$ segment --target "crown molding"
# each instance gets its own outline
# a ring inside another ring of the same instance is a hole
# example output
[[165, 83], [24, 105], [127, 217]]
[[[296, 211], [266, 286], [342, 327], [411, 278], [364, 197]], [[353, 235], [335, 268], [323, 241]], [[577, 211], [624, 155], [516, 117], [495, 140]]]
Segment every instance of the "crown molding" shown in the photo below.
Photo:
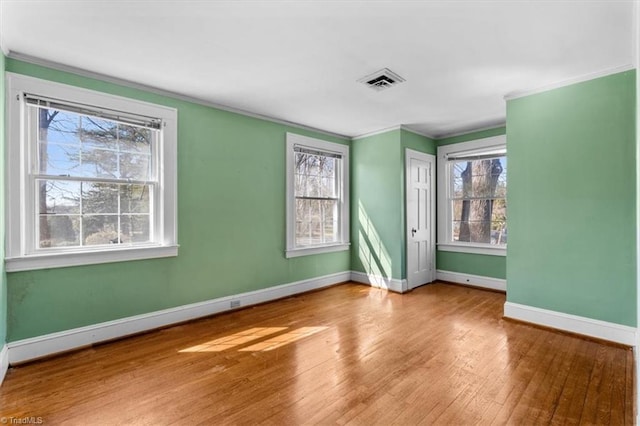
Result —
[[499, 128], [506, 127], [506, 118], [502, 118], [497, 120], [490, 120], [486, 121], [479, 125], [477, 124], [474, 126], [465, 126], [463, 131], [461, 130], [449, 133], [444, 133], [438, 136], [435, 140], [439, 141], [450, 138], [469, 134]]
[[404, 130], [415, 134], [421, 136], [429, 138], [435, 140], [436, 138], [432, 135], [412, 129], [404, 125], [397, 125], [385, 128], [363, 134], [358, 135], [351, 138], [351, 140], [356, 140], [365, 138], [397, 130]]
[[632, 64], [626, 64], [624, 65], [581, 75], [557, 82], [535, 88], [520, 91], [516, 91], [509, 93], [504, 96], [505, 101], [508, 101], [531, 95], [540, 93], [559, 88], [611, 75], [631, 70], [636, 67]]
[[352, 142], [353, 141], [373, 136], [389, 132], [392, 131], [399, 130], [403, 127], [400, 125], [396, 125], [394, 126], [385, 128], [370, 132], [358, 135], [351, 138]]
[[91, 71], [85, 69], [67, 65], [52, 61], [19, 53], [20, 52], [10, 51], [5, 55], [9, 58], [52, 69], [102, 81], [167, 97], [241, 115], [272, 122], [292, 127], [306, 130], [342, 139], [349, 140], [349, 136], [324, 130], [309, 126], [249, 111], [236, 108], [171, 91], [104, 74]]
[[412, 129], [406, 125], [400, 125], [401, 130], [404, 130], [414, 134], [428, 138], [436, 141], [436, 137], [432, 134], [427, 133], [420, 131]]

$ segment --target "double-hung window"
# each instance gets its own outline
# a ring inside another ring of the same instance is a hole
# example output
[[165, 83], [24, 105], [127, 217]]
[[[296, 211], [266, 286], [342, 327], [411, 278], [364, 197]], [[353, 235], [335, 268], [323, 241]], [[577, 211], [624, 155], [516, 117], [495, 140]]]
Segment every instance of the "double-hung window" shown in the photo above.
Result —
[[442, 146], [438, 148], [438, 250], [497, 255], [505, 255], [508, 237], [506, 200], [507, 190], [507, 172], [506, 139], [504, 135], [462, 143]]
[[290, 257], [349, 249], [349, 198], [348, 194], [349, 158], [348, 146], [293, 134], [287, 133], [287, 244], [286, 257]]
[[10, 74], [8, 79], [9, 113], [8, 155], [7, 270], [11, 271], [176, 255], [175, 195], [175, 141], [176, 111], [167, 108], [27, 77]]

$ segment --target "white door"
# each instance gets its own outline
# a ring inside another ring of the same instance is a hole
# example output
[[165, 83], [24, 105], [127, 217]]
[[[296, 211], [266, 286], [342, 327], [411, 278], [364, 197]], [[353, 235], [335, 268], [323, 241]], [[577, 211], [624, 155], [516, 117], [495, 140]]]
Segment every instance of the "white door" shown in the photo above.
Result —
[[435, 280], [435, 184], [434, 180], [435, 168], [435, 156], [406, 149], [406, 225], [407, 255], [407, 282], [409, 290]]

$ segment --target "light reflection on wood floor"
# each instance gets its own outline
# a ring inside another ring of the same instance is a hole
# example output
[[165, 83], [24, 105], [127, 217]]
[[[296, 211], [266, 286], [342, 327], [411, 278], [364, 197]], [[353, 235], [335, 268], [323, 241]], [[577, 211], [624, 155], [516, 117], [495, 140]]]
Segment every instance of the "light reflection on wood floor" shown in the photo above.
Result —
[[401, 295], [354, 284], [346, 284], [137, 336], [11, 369], [0, 389], [0, 417], [40, 417], [48, 424], [314, 424], [560, 424], [633, 424], [633, 360], [630, 348], [609, 345], [502, 319], [504, 294], [444, 284], [432, 284]]

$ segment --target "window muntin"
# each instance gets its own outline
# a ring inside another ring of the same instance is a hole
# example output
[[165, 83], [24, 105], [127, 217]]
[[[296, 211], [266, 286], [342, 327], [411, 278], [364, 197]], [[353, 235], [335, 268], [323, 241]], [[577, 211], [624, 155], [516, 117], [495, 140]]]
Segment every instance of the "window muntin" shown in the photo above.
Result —
[[31, 184], [36, 186], [38, 213], [38, 218], [35, 228], [35, 248], [40, 249], [64, 248], [118, 244], [137, 245], [153, 241], [152, 195], [157, 187], [155, 152], [158, 146], [159, 130], [127, 124], [90, 115], [28, 103], [28, 114], [30, 118], [30, 146], [34, 151], [37, 164], [36, 171], [30, 175]]
[[177, 110], [158, 105], [7, 72], [7, 136], [6, 249], [5, 265], [8, 272], [133, 260], [177, 256]]
[[449, 207], [452, 213], [451, 240], [455, 242], [465, 242], [498, 245], [504, 246], [507, 242], [506, 213], [506, 169], [507, 165], [506, 156], [479, 159], [457, 160], [451, 161], [449, 165], [451, 186], [450, 191]]
[[507, 170], [506, 137], [503, 135], [438, 147], [438, 250], [506, 256], [507, 238]]
[[296, 225], [295, 238], [295, 247], [314, 246], [338, 242], [339, 234], [339, 223], [338, 223], [340, 200], [338, 185], [341, 156], [335, 154], [318, 151], [312, 151], [299, 147], [295, 147], [295, 221]]
[[349, 209], [348, 188], [348, 146], [287, 133], [287, 245], [286, 256], [289, 257], [348, 249], [348, 213]]

